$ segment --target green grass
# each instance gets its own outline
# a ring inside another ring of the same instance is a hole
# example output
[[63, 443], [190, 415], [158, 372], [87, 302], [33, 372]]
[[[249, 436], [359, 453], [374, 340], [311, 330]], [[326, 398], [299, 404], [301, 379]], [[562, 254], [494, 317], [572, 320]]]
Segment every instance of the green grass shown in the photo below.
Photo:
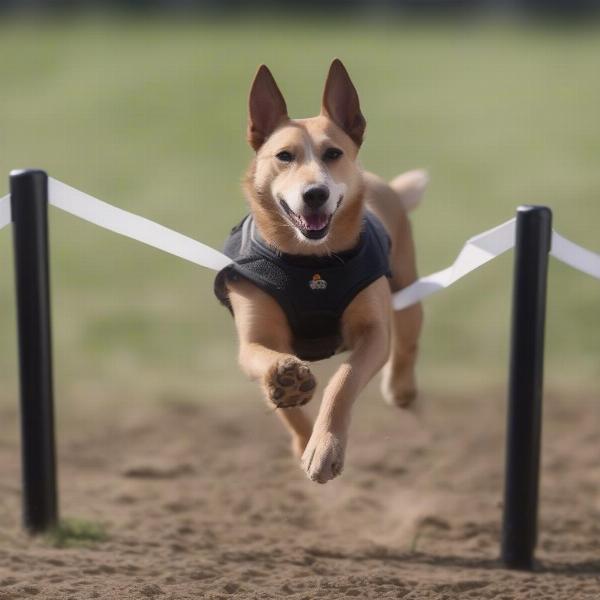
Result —
[[[258, 63], [268, 62], [281, 85], [293, 117], [316, 114], [329, 59], [341, 56], [355, 80], [368, 122], [367, 139], [361, 154], [364, 166], [389, 178], [404, 170], [424, 165], [433, 177], [426, 201], [413, 218], [422, 275], [449, 265], [467, 237], [511, 217], [518, 203], [546, 203], [554, 209], [556, 227], [566, 236], [599, 252], [597, 228], [600, 217], [600, 77], [600, 37], [597, 30], [549, 31], [507, 27], [316, 21], [240, 21], [147, 22], [96, 20], [34, 25], [9, 23], [1, 24], [0, 174], [17, 167], [38, 166], [71, 185], [218, 247], [245, 209], [238, 182], [251, 154], [244, 141], [247, 90]], [[52, 260], [55, 348], [58, 393], [77, 402], [91, 390], [103, 390], [102, 395], [185, 393], [208, 399], [256, 392], [235, 369], [235, 339], [230, 317], [212, 296], [212, 273], [53, 210], [52, 215]], [[426, 303], [426, 327], [422, 346], [421, 379], [428, 388], [459, 390], [502, 383], [507, 364], [511, 255], [506, 255]], [[600, 378], [600, 338], [597, 320], [600, 283], [554, 262], [551, 267], [548, 330], [548, 372], [551, 385], [596, 387]], [[16, 363], [10, 233], [0, 232], [0, 378], [5, 390], [14, 390]]]
[[58, 548], [69, 548], [86, 546], [90, 546], [107, 540], [108, 536], [103, 525], [89, 521], [77, 519], [63, 519], [57, 526], [46, 535], [46, 538], [51, 545]]

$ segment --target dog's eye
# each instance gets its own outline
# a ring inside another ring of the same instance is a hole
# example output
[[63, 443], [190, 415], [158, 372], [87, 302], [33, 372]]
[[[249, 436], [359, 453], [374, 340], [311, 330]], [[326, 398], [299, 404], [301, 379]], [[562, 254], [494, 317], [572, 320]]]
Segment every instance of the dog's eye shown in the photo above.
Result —
[[293, 161], [294, 157], [293, 156], [290, 152], [286, 151], [282, 151], [278, 153], [277, 152], [276, 157], [279, 161], [288, 163]]
[[332, 147], [327, 149], [326, 149], [323, 155], [323, 161], [331, 161], [336, 160], [342, 156], [343, 155], [343, 151], [342, 150], [337, 148]]

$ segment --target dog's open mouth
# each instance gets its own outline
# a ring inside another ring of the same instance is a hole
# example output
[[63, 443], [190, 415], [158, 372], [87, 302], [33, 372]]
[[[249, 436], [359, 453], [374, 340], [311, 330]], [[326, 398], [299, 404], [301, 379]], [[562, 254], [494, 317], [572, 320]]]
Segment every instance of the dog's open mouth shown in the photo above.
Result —
[[315, 240], [321, 239], [327, 235], [333, 214], [326, 215], [321, 213], [317, 213], [309, 215], [300, 215], [294, 212], [284, 200], [280, 199], [281, 205], [291, 221], [300, 231], [307, 238]]

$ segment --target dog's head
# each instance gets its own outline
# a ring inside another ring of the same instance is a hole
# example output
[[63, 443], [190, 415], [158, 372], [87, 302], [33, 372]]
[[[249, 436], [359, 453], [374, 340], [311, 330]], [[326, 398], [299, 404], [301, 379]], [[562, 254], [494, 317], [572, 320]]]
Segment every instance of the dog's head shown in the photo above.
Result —
[[343, 64], [337, 58], [331, 65], [326, 81], [320, 114], [312, 118], [293, 120], [288, 117], [285, 101], [267, 67], [261, 65], [254, 79], [249, 100], [248, 141], [257, 154], [247, 174], [245, 188], [257, 224], [268, 241], [284, 251], [307, 254], [312, 253], [321, 254], [340, 249], [354, 241], [358, 232], [362, 210], [362, 174], [356, 159], [362, 141], [366, 123], [360, 109], [358, 95]]

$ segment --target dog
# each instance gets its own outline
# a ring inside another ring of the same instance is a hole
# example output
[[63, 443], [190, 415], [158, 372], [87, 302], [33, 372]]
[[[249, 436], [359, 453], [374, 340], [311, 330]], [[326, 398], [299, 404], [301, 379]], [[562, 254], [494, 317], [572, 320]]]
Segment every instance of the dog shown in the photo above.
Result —
[[[355, 88], [343, 64], [336, 58], [329, 67], [319, 116], [302, 119], [289, 119], [286, 103], [269, 69], [262, 64], [256, 73], [249, 96], [248, 140], [255, 153], [242, 184], [251, 212], [231, 233], [224, 250], [235, 262], [218, 274], [214, 284], [217, 297], [232, 311], [239, 339], [239, 363], [244, 373], [260, 383], [268, 403], [273, 406], [292, 436], [292, 447], [309, 479], [324, 484], [342, 473], [353, 403], [369, 381], [383, 368], [381, 389], [384, 399], [393, 406], [408, 407], [416, 400], [415, 364], [423, 315], [420, 303], [395, 313], [390, 295], [417, 280], [415, 253], [408, 212], [420, 202], [428, 180], [425, 171], [417, 170], [400, 175], [389, 183], [361, 168], [357, 160], [366, 127]], [[315, 393], [316, 383], [309, 363], [343, 351], [350, 353], [326, 385], [314, 425], [302, 409]]]

